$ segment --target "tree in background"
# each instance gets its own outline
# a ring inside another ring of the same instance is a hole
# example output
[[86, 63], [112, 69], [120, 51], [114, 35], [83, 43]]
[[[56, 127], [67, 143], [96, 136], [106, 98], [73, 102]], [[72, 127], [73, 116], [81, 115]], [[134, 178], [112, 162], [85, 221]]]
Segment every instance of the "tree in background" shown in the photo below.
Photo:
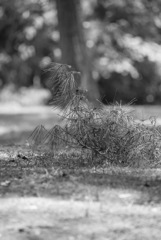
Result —
[[160, 69], [161, 59], [161, 39], [161, 17], [160, 12], [161, 4], [160, 0], [154, 0], [150, 1], [142, 0], [137, 0], [133, 1], [129, 0], [123, 0], [119, 1], [115, 0], [93, 0], [89, 1], [85, 1], [85, 6], [84, 10], [87, 29], [87, 39], [93, 42], [93, 48], [95, 68], [99, 75], [99, 79], [100, 89], [105, 96], [104, 100], [108, 102], [115, 100], [127, 102], [136, 97], [138, 103], [142, 104], [146, 103], [150, 104], [157, 103], [161, 103], [161, 98], [157, 97], [161, 95], [161, 73]]
[[[0, 0], [0, 86], [2, 87], [12, 82], [18, 88], [22, 86], [30, 86], [40, 84], [46, 87], [46, 79], [47, 75], [42, 75], [42, 70], [50, 65], [51, 62], [61, 62], [61, 56], [60, 45], [62, 49], [62, 61], [67, 63], [83, 73], [82, 83], [84, 88], [90, 87], [89, 94], [96, 91], [95, 85], [91, 84], [93, 81], [92, 75], [99, 83], [99, 87], [101, 95], [105, 95], [104, 102], [111, 102], [114, 100], [128, 102], [133, 98], [138, 99], [137, 103], [141, 104], [148, 103], [148, 104], [161, 103], [161, 72], [160, 68], [161, 62], [161, 17], [160, 12], [161, 4], [160, 0], [137, 0], [133, 1], [129, 0], [80, 0], [63, 0], [57, 1], [58, 11], [57, 15], [56, 0]], [[80, 2], [82, 10], [84, 11], [80, 11]]]
[[[55, 10], [48, 0], [40, 1], [36, 1], [30, 0], [26, 1], [20, 0], [0, 0], [0, 23], [1, 21], [0, 30], [0, 84], [1, 86], [12, 83], [18, 88], [22, 86], [30, 86], [36, 84], [42, 83], [41, 74], [41, 68], [45, 67], [53, 60], [57, 60], [56, 56], [54, 55], [54, 51], [58, 48], [57, 43], [57, 39], [53, 33], [56, 28], [56, 17]], [[51, 15], [49, 20], [48, 15]]]
[[96, 84], [93, 80], [92, 75], [92, 67], [91, 60], [89, 56], [87, 46], [86, 48], [86, 43], [82, 26], [81, 6], [79, 0], [56, 0], [57, 7], [58, 13], [58, 23], [60, 34], [60, 44], [62, 52], [62, 62], [70, 65], [76, 70], [81, 72], [82, 76], [80, 85], [84, 89], [89, 90], [88, 93], [90, 99], [94, 99], [99, 97], [98, 90]]

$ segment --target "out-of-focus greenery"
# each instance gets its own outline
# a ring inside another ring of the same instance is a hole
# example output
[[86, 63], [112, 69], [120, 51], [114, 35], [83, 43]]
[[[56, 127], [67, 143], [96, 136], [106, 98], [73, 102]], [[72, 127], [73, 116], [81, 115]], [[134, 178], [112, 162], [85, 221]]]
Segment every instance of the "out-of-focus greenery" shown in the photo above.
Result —
[[58, 48], [59, 33], [57, 30], [57, 25], [56, 10], [54, 4], [52, 4], [47, 0], [30, 0], [26, 1], [20, 0], [0, 0], [0, 23], [1, 21], [0, 30], [0, 74], [1, 86], [7, 83], [14, 83], [17, 87], [22, 86], [40, 85], [40, 81], [44, 85], [42, 76], [41, 68], [45, 67], [52, 61], [56, 61], [60, 60], [60, 51]]
[[[87, 47], [89, 48], [93, 62], [93, 78], [98, 81], [100, 90], [105, 102], [110, 102], [114, 100], [120, 100], [127, 102], [136, 97], [139, 104], [150, 103], [161, 103], [161, 72], [160, 68], [161, 60], [161, 13], [160, 15], [161, 4], [161, 0], [137, 0], [133, 1], [129, 0], [81, 0], [83, 11], [83, 25], [85, 33]], [[54, 0], [30, 0], [26, 1], [20, 0], [0, 0], [0, 81], [1, 87], [9, 83], [14, 83], [16, 87], [24, 86], [39, 85], [45, 86], [45, 80], [46, 76], [42, 74], [41, 69], [48, 66], [51, 61], [59, 62], [61, 58], [61, 51], [59, 47], [59, 33], [56, 8]]]

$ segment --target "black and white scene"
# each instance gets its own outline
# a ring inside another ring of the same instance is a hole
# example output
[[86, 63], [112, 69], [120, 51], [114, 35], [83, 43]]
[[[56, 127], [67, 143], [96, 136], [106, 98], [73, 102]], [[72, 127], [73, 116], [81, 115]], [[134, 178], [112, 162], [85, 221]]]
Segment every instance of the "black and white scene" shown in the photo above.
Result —
[[0, 239], [7, 240], [161, 240], [161, 235], [161, 0], [0, 0]]

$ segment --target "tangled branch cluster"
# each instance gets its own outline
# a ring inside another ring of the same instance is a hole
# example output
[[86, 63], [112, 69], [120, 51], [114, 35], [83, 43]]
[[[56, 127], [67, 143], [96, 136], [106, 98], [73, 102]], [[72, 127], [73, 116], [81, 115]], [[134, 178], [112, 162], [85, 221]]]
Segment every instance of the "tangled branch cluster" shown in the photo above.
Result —
[[93, 160], [100, 158], [107, 162], [118, 164], [125, 166], [141, 166], [149, 164], [155, 165], [160, 163], [161, 151], [161, 135], [154, 122], [152, 122], [151, 126], [147, 126], [141, 123], [137, 123], [128, 111], [118, 104], [109, 106], [108, 108], [100, 104], [100, 108], [96, 108], [87, 98], [87, 92], [79, 89], [79, 82], [76, 82], [74, 76], [77, 72], [70, 71], [70, 66], [55, 64], [49, 70], [53, 73], [49, 83], [53, 96], [52, 105], [62, 108], [62, 117], [65, 119], [66, 123], [64, 128], [57, 125], [53, 127], [49, 132], [42, 125], [36, 128], [28, 139], [29, 144], [34, 147], [42, 146], [46, 146], [54, 151], [54, 152], [66, 147], [73, 149], [79, 148], [83, 151], [88, 150], [90, 153]]

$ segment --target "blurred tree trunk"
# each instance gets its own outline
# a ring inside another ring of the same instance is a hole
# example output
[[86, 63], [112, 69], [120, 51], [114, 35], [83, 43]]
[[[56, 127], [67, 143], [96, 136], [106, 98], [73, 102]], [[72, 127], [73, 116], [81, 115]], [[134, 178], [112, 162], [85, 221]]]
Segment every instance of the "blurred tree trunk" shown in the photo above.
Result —
[[62, 52], [62, 63], [65, 63], [71, 65], [76, 70], [81, 72], [81, 77], [82, 75], [80, 86], [81, 84], [81, 88], [86, 89], [89, 91], [89, 96], [90, 100], [98, 99], [99, 97], [98, 89], [96, 83], [93, 81], [92, 76], [92, 71], [91, 60], [88, 54], [88, 50], [86, 47], [86, 45], [83, 31], [81, 19], [81, 8], [79, 0], [56, 0], [57, 7], [58, 13], [58, 20], [60, 35], [60, 44]]

